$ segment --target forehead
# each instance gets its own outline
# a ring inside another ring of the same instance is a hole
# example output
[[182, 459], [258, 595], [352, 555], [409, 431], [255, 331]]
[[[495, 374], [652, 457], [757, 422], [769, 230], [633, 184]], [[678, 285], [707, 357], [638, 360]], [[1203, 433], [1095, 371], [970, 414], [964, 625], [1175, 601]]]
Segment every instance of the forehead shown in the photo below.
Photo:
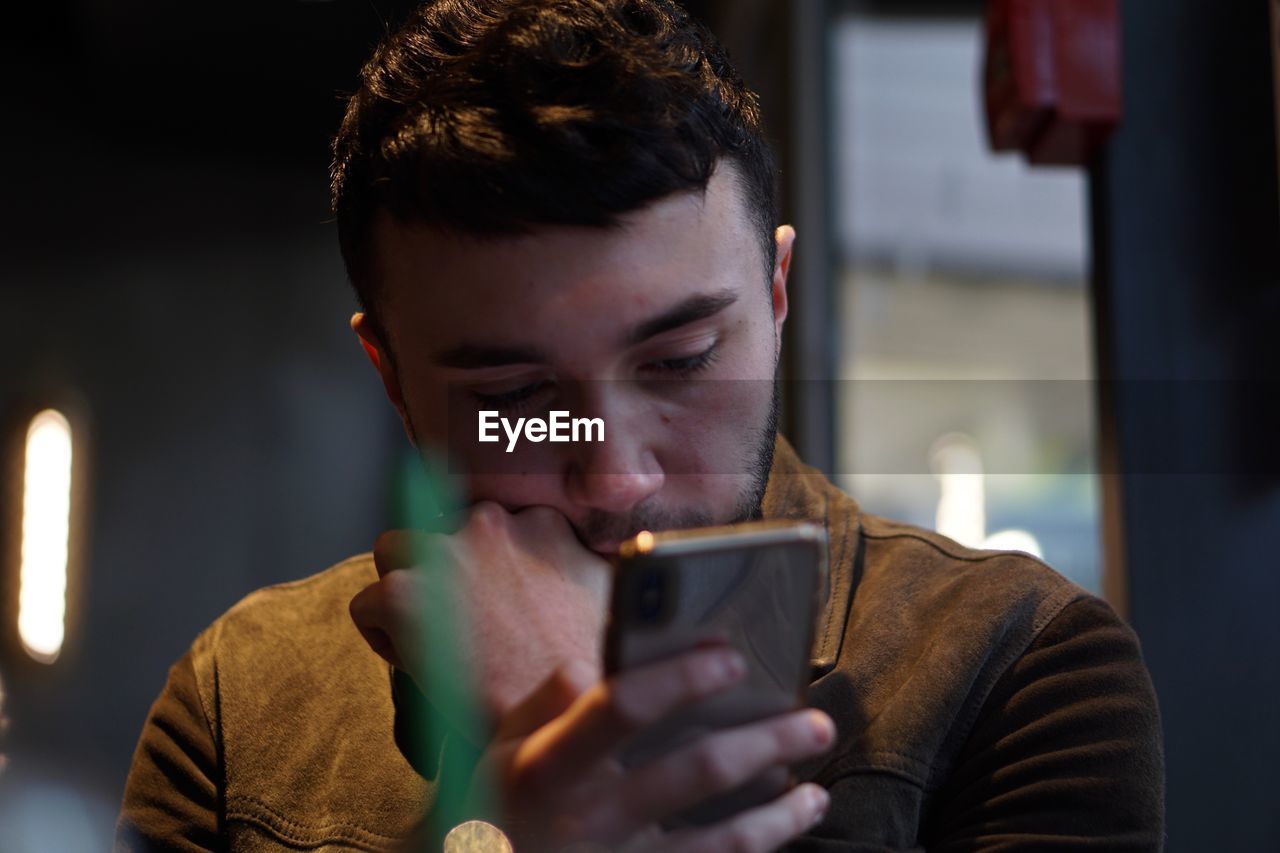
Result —
[[380, 214], [373, 227], [381, 312], [394, 347], [414, 347], [428, 342], [441, 349], [463, 344], [564, 343], [567, 335], [583, 345], [604, 338], [637, 317], [699, 292], [758, 290], [764, 298], [763, 251], [733, 170], [720, 168], [705, 191], [674, 195], [622, 218], [618, 226], [608, 228], [548, 227], [515, 237], [473, 238]]

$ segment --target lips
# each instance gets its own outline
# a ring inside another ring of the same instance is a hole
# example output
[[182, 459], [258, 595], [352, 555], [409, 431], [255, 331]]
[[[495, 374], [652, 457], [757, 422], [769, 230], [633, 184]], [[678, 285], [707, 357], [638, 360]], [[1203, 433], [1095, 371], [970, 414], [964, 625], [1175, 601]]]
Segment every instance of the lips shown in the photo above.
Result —
[[615, 558], [620, 550], [621, 545], [641, 530], [650, 528], [641, 527], [632, 529], [633, 525], [613, 523], [614, 524], [600, 523], [593, 524], [589, 520], [583, 527], [571, 523], [578, 538], [584, 547], [607, 559]]
[[606, 558], [616, 557], [619, 551], [621, 543], [626, 540], [610, 540], [588, 544], [586, 547], [590, 550]]

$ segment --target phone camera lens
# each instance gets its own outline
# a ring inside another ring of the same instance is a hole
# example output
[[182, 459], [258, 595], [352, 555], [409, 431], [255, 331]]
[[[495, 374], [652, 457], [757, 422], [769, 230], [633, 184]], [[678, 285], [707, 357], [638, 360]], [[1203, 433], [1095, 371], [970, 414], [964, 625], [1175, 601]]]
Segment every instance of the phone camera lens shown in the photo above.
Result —
[[647, 623], [654, 623], [660, 619], [664, 610], [666, 582], [665, 574], [660, 571], [652, 570], [644, 573], [640, 580], [640, 585], [637, 598], [637, 616], [640, 622]]

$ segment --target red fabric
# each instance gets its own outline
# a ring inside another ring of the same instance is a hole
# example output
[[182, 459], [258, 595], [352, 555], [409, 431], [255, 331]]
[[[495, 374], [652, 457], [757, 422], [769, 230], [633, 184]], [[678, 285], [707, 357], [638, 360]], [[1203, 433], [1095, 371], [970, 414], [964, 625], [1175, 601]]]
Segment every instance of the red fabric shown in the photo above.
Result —
[[987, 48], [984, 81], [988, 129], [993, 150], [1021, 150], [1033, 164], [1083, 165], [1088, 162], [1120, 120], [1122, 109], [1118, 0], [994, 0], [989, 7], [986, 26]]

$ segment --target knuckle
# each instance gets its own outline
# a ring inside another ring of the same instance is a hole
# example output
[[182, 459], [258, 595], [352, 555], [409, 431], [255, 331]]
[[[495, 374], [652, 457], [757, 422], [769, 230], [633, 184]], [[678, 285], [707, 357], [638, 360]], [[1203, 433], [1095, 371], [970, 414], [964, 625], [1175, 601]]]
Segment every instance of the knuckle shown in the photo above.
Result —
[[411, 573], [405, 569], [399, 569], [388, 572], [381, 580], [385, 594], [391, 603], [402, 601], [407, 596], [413, 594], [414, 590]]
[[421, 563], [431, 540], [428, 534], [422, 534], [416, 531], [400, 530], [390, 530], [381, 534], [375, 542], [373, 554], [376, 569], [380, 577], [385, 577], [399, 570], [413, 568]]
[[738, 781], [735, 764], [725, 750], [713, 748], [709, 743], [697, 749], [693, 757], [694, 773], [704, 787], [721, 790], [731, 787]]
[[498, 529], [506, 525], [509, 515], [501, 505], [492, 501], [481, 501], [471, 507], [469, 517], [469, 524], [476, 527], [487, 530]]
[[374, 542], [373, 551], [375, 564], [379, 571], [383, 572], [400, 567], [403, 562], [403, 550], [404, 532], [399, 530], [388, 530], [380, 534]]

